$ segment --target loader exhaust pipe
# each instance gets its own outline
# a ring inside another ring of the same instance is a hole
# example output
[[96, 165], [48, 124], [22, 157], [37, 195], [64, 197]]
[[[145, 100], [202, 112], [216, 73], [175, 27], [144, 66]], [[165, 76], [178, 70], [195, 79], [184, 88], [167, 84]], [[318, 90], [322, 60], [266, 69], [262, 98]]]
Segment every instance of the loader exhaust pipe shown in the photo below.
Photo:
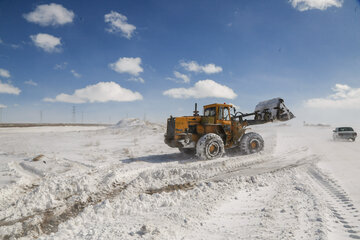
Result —
[[199, 111], [197, 109], [197, 103], [195, 103], [195, 110], [193, 112], [193, 116], [199, 116]]

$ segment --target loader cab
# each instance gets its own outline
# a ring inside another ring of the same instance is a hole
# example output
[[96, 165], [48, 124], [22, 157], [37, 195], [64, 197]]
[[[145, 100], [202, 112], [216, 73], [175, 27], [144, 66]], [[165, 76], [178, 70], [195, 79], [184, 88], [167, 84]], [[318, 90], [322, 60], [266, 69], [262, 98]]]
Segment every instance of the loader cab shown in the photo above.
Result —
[[204, 106], [204, 118], [203, 116], [204, 123], [211, 124], [231, 125], [230, 108], [232, 108], [232, 105], [226, 104], [222, 104], [214, 103], [216, 104], [212, 104]]

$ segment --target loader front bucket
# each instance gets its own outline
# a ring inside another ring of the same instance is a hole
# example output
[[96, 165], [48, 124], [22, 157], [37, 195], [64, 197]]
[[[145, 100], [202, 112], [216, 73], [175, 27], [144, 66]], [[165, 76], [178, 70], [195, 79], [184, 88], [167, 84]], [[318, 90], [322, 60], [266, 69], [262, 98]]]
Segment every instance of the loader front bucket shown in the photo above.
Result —
[[265, 101], [263, 101], [257, 104], [255, 108], [255, 119], [253, 120], [258, 120], [267, 122], [272, 121], [287, 121], [295, 117], [293, 113], [285, 106], [284, 101], [282, 98], [275, 98]]

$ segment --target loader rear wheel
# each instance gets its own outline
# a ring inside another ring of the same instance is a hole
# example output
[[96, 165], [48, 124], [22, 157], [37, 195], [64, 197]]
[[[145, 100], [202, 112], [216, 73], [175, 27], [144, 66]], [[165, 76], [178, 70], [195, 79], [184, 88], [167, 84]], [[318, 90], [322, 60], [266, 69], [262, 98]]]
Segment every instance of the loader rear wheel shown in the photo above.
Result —
[[224, 153], [224, 146], [223, 141], [219, 135], [213, 133], [209, 133], [201, 137], [197, 143], [196, 150], [196, 155], [201, 159], [205, 160], [209, 160], [217, 158], [220, 158]]
[[252, 132], [248, 133], [247, 133], [241, 138], [240, 143], [240, 150], [242, 154], [249, 154], [256, 153], [260, 151], [264, 148], [264, 142], [263, 138], [259, 134]]

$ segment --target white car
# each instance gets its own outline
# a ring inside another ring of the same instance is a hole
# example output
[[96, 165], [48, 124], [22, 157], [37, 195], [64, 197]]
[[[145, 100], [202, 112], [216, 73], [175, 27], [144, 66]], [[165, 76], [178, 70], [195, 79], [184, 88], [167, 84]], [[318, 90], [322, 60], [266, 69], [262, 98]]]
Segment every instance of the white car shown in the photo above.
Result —
[[334, 142], [336, 140], [342, 139], [355, 141], [356, 137], [357, 137], [357, 133], [352, 129], [354, 128], [348, 127], [338, 127], [334, 130], [333, 131], [333, 138]]

